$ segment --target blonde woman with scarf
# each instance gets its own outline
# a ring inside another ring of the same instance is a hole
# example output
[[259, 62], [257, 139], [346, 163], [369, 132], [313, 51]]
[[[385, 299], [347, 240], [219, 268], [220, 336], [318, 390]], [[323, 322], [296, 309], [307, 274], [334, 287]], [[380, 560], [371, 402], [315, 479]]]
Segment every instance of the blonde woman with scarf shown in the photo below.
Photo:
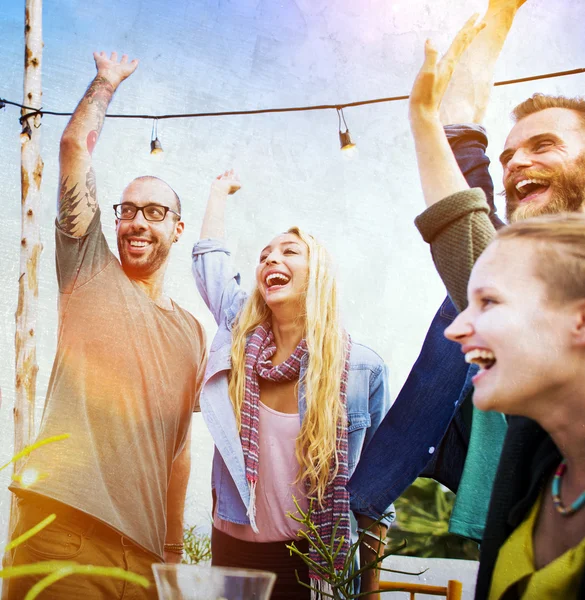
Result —
[[[353, 340], [339, 323], [335, 275], [327, 251], [311, 236], [294, 227], [276, 237], [261, 248], [256, 269], [256, 287], [249, 296], [241, 289], [239, 273], [233, 268], [225, 242], [224, 220], [227, 197], [241, 188], [238, 177], [231, 170], [216, 178], [212, 185], [199, 241], [193, 249], [193, 270], [198, 288], [219, 327], [212, 343], [200, 405], [215, 444], [212, 479], [213, 501], [212, 565], [262, 569], [278, 573], [273, 600], [311, 598], [311, 591], [297, 583], [296, 575], [317, 589], [327, 589], [318, 567], [310, 570], [285, 547], [293, 541], [319, 565], [322, 559], [297, 535], [299, 524], [286, 514], [296, 512], [293, 496], [305, 511], [313, 501], [313, 519], [323, 540], [330, 541], [337, 522], [336, 539], [344, 538], [343, 549], [336, 561], [336, 567], [343, 563], [350, 539], [350, 498], [344, 486], [389, 406], [387, 366], [373, 350]], [[362, 550], [362, 562], [372, 560], [382, 549], [387, 521], [368, 530]], [[372, 570], [362, 577], [362, 591], [377, 590], [378, 573]], [[367, 529], [375, 518], [366, 514], [358, 514], [358, 529]]]

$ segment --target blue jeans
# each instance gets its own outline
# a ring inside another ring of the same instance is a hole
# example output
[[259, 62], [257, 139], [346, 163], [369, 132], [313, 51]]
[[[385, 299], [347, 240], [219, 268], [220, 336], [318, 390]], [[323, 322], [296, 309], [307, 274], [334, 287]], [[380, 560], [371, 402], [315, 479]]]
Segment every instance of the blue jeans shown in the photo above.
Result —
[[[385, 508], [395, 501], [418, 476], [432, 477], [456, 492], [462, 473], [469, 441], [472, 385], [471, 378], [478, 369], [465, 363], [459, 345], [446, 339], [442, 333], [456, 316], [458, 311], [447, 296], [431, 323], [418, 358], [396, 400], [362, 455], [348, 486], [352, 499], [352, 511], [382, 515]], [[444, 128], [458, 163], [470, 187], [482, 187], [491, 209], [490, 218], [497, 229], [504, 224], [497, 216], [493, 202], [493, 183], [488, 170], [490, 160], [485, 153], [487, 138], [483, 127], [476, 125], [449, 125]]]

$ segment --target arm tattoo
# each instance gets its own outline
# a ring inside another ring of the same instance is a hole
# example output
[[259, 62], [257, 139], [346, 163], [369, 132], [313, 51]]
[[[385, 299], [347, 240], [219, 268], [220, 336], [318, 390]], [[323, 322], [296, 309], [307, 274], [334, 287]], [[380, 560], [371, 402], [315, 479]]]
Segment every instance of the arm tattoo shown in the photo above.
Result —
[[90, 104], [104, 96], [111, 97], [115, 93], [112, 85], [107, 78], [98, 75], [92, 82], [88, 88], [86, 92], [85, 96]]
[[59, 227], [65, 232], [69, 234], [73, 234], [78, 224], [78, 218], [83, 210], [81, 203], [85, 200], [87, 206], [95, 214], [98, 204], [97, 200], [95, 171], [90, 167], [86, 175], [86, 186], [87, 190], [84, 195], [78, 188], [76, 182], [72, 187], [68, 187], [68, 176], [64, 177], [61, 181], [59, 201]]
[[104, 76], [97, 76], [92, 82], [88, 88], [84, 97], [87, 99], [88, 104], [95, 104], [98, 111], [98, 122], [97, 126], [98, 132], [103, 124], [105, 114], [114, 91], [112, 84]]
[[59, 202], [59, 226], [65, 233], [72, 234], [77, 226], [77, 219], [81, 211], [79, 205], [82, 199], [81, 192], [77, 190], [77, 184], [74, 184], [73, 187], [67, 188], [68, 176], [61, 179]]
[[86, 140], [86, 144], [89, 155], [91, 156], [92, 154], [98, 139], [99, 135], [97, 130], [91, 130], [87, 136]]

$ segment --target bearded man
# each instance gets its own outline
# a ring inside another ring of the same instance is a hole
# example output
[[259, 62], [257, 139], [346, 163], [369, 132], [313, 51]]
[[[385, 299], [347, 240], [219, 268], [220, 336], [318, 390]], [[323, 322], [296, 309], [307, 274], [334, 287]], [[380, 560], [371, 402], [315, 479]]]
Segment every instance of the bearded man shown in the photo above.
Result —
[[[192, 411], [196, 410], [204, 371], [205, 333], [196, 319], [165, 295], [163, 287], [170, 249], [184, 231], [179, 198], [169, 185], [154, 177], [140, 177], [129, 184], [114, 207], [119, 261], [111, 252], [103, 235], [91, 155], [101, 132], [106, 110], [118, 85], [136, 70], [137, 61], [94, 53], [97, 74], [69, 121], [61, 140], [59, 209], [56, 225], [56, 254], [59, 289], [59, 339], [38, 440], [67, 432], [71, 438], [43, 446], [32, 453], [11, 489], [18, 497], [19, 515], [14, 537], [20, 535], [52, 513], [57, 515], [55, 521], [12, 551], [13, 566], [46, 560], [67, 560], [104, 567], [119, 567], [142, 575], [152, 582], [148, 590], [118, 579], [74, 575], [58, 580], [43, 592], [44, 598], [156, 598], [151, 569], [152, 562], [181, 561], [184, 502], [190, 467], [190, 427]], [[39, 576], [8, 579], [8, 599], [22, 599]]]
[[506, 198], [506, 214], [509, 222], [536, 216], [564, 212], [582, 212], [585, 208], [585, 99], [536, 94], [515, 108], [512, 114], [516, 122], [507, 139], [500, 159], [504, 172], [503, 180]]
[[[411, 118], [424, 197], [429, 208], [417, 218], [417, 226], [432, 249], [433, 258], [449, 294], [432, 321], [419, 356], [397, 398], [364, 453], [348, 485], [354, 502], [351, 509], [383, 515], [384, 507], [395, 501], [418, 476], [432, 477], [457, 493], [449, 531], [480, 542], [483, 537], [489, 500], [507, 427], [503, 414], [480, 412], [472, 406], [473, 383], [478, 365], [467, 365], [459, 348], [442, 335], [466, 303], [466, 279], [477, 256], [503, 224], [494, 211], [493, 186], [488, 169], [490, 161], [486, 155], [487, 137], [482, 123], [488, 104], [495, 66], [515, 16], [526, 0], [490, 0], [482, 26], [463, 42], [468, 45], [447, 69], [444, 61], [441, 73], [425, 72], [426, 77], [441, 76], [441, 99], [419, 98], [411, 102]], [[585, 100], [536, 94], [515, 108], [512, 114], [516, 122], [507, 139], [501, 158], [504, 169], [503, 183], [506, 191], [506, 213], [509, 221], [542, 214], [585, 210]], [[483, 197], [462, 194], [454, 198], [446, 198], [453, 192], [471, 187], [483, 189]], [[491, 224], [485, 224], [486, 214]]]

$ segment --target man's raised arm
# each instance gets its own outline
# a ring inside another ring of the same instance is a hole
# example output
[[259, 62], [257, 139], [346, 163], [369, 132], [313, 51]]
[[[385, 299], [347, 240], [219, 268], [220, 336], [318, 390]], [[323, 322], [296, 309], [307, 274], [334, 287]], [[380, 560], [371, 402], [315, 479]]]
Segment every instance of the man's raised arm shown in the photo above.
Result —
[[478, 15], [474, 14], [457, 34], [448, 50], [440, 60], [438, 53], [429, 40], [426, 41], [424, 62], [414, 82], [409, 99], [409, 118], [414, 140], [419, 173], [425, 202], [429, 207], [446, 197], [461, 190], [470, 189], [458, 165], [444, 133], [440, 115], [440, 106], [458, 60], [485, 25], [481, 23], [476, 23]]
[[95, 175], [92, 165], [92, 153], [101, 131], [108, 106], [115, 91], [121, 82], [134, 72], [138, 63], [137, 59], [129, 62], [126, 54], [119, 61], [114, 51], [109, 59], [105, 52], [93, 53], [97, 69], [97, 74], [76, 109], [63, 134], [60, 145], [60, 187], [58, 205], [58, 226], [65, 232], [78, 238], [85, 234], [97, 209], [97, 200]]
[[489, 0], [487, 11], [483, 18], [484, 27], [457, 61], [440, 107], [440, 114], [443, 125], [458, 124], [482, 123], [486, 112], [493, 84], [495, 67], [517, 12], [527, 0]]

